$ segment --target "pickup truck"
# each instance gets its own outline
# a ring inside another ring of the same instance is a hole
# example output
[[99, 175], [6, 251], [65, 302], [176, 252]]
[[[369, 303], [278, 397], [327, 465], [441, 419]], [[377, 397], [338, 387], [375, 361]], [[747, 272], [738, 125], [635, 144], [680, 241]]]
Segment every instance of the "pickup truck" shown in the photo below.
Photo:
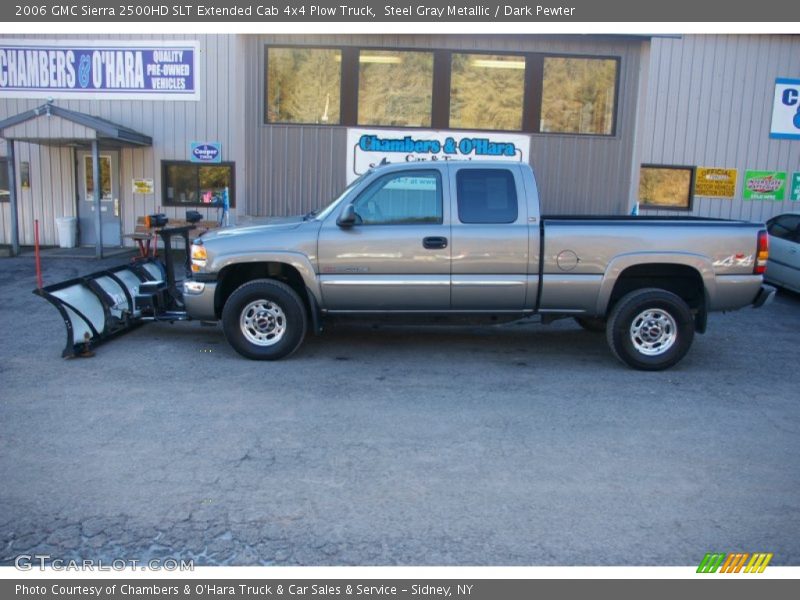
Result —
[[691, 218], [620, 216], [596, 217], [542, 216], [534, 173], [527, 164], [489, 161], [442, 161], [380, 165], [358, 178], [324, 209], [301, 217], [276, 219], [265, 224], [217, 230], [197, 239], [191, 247], [191, 276], [183, 282], [183, 300], [190, 319], [221, 321], [226, 338], [236, 351], [250, 359], [272, 360], [288, 356], [300, 346], [309, 328], [318, 334], [326, 317], [345, 313], [370, 319], [380, 315], [464, 317], [509, 320], [539, 315], [543, 323], [570, 316], [588, 330], [604, 331], [613, 355], [636, 370], [663, 370], [679, 362], [690, 348], [695, 332], [705, 333], [708, 311], [728, 311], [751, 305], [758, 308], [773, 298], [775, 290], [761, 282], [768, 256], [768, 237], [763, 225], [740, 221]]

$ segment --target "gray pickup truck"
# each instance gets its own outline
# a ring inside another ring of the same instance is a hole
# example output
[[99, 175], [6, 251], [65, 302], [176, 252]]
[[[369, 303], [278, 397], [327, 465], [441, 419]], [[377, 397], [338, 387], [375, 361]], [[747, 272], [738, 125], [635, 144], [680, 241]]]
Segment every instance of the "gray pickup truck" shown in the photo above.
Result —
[[768, 255], [766, 230], [758, 223], [693, 218], [541, 216], [535, 177], [529, 165], [506, 162], [452, 161], [382, 165], [362, 175], [325, 209], [302, 217], [276, 220], [263, 225], [225, 229], [200, 237], [191, 247], [192, 277], [183, 282], [183, 298], [189, 318], [220, 321], [230, 344], [246, 358], [271, 360], [288, 356], [300, 346], [309, 327], [318, 333], [328, 315], [470, 316], [498, 321], [539, 315], [544, 324], [563, 317], [575, 318], [586, 329], [603, 331], [616, 357], [636, 369], [657, 370], [675, 365], [688, 351], [695, 332], [705, 332], [708, 312], [763, 306], [776, 292], [761, 282]]

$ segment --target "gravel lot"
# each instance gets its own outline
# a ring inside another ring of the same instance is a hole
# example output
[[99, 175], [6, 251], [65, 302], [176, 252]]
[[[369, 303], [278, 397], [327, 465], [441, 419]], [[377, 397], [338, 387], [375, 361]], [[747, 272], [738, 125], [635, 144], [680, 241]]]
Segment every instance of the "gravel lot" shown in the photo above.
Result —
[[[285, 362], [259, 363], [242, 359], [226, 344], [221, 329], [193, 323], [148, 325], [100, 348], [93, 359], [61, 360], [65, 333], [56, 310], [30, 293], [35, 285], [32, 258], [0, 259], [0, 564], [11, 564], [18, 554], [49, 554], [55, 558], [148, 559], [154, 557], [194, 558], [195, 564], [696, 565], [707, 551], [774, 551], [773, 564], [800, 564], [800, 411], [798, 384], [800, 297], [784, 293], [768, 308], [711, 316], [708, 330], [678, 367], [663, 373], [641, 373], [626, 368], [611, 357], [603, 336], [585, 332], [568, 320], [547, 327], [532, 323], [487, 327], [426, 328], [336, 324]], [[51, 283], [121, 261], [46, 259], [45, 283]]]

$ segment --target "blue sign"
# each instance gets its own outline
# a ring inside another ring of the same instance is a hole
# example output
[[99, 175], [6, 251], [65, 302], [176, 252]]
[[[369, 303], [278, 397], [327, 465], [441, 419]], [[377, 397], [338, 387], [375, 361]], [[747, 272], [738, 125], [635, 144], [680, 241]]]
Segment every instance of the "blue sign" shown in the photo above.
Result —
[[800, 79], [778, 78], [775, 84], [772, 119], [770, 137], [781, 139], [800, 139]]
[[222, 159], [221, 143], [217, 142], [191, 142], [190, 162], [209, 163], [220, 163]]
[[198, 50], [197, 44], [190, 42], [131, 42], [124, 45], [102, 45], [84, 41], [72, 43], [60, 42], [4, 43], [0, 42], [0, 93], [7, 96], [24, 97], [61, 97], [147, 99], [199, 99], [197, 70]]

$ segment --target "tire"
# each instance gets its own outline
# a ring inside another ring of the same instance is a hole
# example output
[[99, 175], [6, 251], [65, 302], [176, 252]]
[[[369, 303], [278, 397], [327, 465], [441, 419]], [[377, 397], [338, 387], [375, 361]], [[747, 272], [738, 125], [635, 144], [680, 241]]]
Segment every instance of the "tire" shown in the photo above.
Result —
[[238, 353], [247, 358], [255, 360], [277, 360], [291, 355], [301, 344], [305, 336], [307, 328], [307, 314], [302, 300], [292, 288], [279, 281], [268, 279], [257, 279], [244, 284], [234, 291], [225, 303], [222, 314], [223, 331], [229, 343]]
[[605, 332], [607, 320], [599, 317], [574, 317], [575, 320], [584, 330], [592, 332]]
[[687, 353], [692, 343], [694, 335], [694, 319], [689, 306], [678, 296], [665, 290], [654, 288], [647, 288], [633, 291], [621, 298], [611, 310], [606, 329], [606, 335], [609, 346], [616, 357], [631, 367], [639, 370], [654, 371], [666, 369], [678, 363]]

